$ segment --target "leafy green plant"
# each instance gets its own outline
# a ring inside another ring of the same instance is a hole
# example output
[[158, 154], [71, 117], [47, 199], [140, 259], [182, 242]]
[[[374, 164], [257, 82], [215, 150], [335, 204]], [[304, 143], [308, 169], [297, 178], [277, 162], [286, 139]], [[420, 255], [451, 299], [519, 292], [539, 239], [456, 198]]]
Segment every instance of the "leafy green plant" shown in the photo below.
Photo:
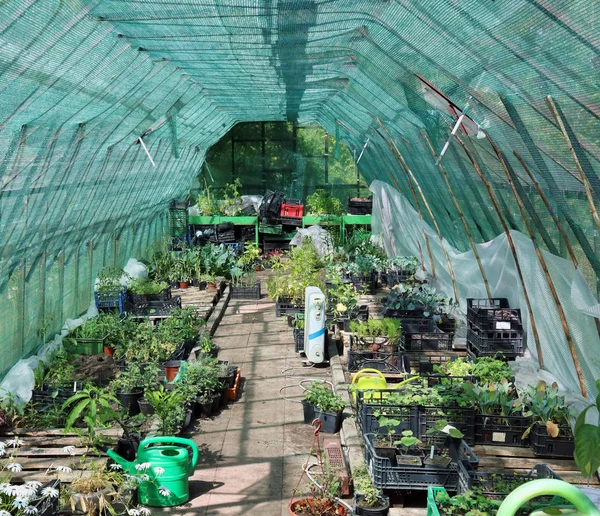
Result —
[[103, 436], [96, 433], [96, 426], [103, 424], [115, 419], [116, 415], [113, 406], [118, 404], [118, 400], [107, 390], [88, 383], [83, 390], [76, 393], [64, 402], [62, 409], [65, 411], [69, 410], [65, 425], [65, 429], [71, 429], [78, 420], [82, 419], [87, 428], [87, 434], [89, 445], [97, 445], [103, 441]]
[[343, 282], [336, 278], [332, 281], [332, 285], [326, 292], [329, 304], [334, 307], [333, 310], [335, 318], [345, 318], [350, 316], [358, 304], [359, 295], [350, 283]]
[[384, 303], [384, 307], [395, 310], [405, 310], [409, 311], [416, 310], [423, 310], [423, 317], [427, 317], [438, 314], [447, 314], [455, 305], [454, 301], [450, 298], [437, 293], [434, 289], [425, 285], [409, 285], [401, 283], [392, 288]]
[[354, 487], [356, 492], [362, 495], [362, 500], [361, 507], [373, 508], [382, 506], [383, 504], [382, 498], [383, 492], [375, 487], [374, 486], [370, 475], [365, 464], [361, 463], [359, 467], [352, 472], [352, 476]]
[[446, 435], [455, 438], [461, 439], [465, 436], [461, 431], [456, 428], [448, 423], [448, 421], [441, 419], [437, 419], [435, 423], [434, 427], [426, 431], [427, 435], [432, 435], [439, 434]]
[[476, 494], [472, 492], [457, 495], [450, 497], [447, 492], [441, 492], [436, 495], [436, 504], [441, 514], [451, 516], [490, 516], [496, 514], [501, 504], [501, 501], [491, 499], [485, 496]]
[[121, 283], [122, 277], [126, 282], [130, 279], [129, 275], [121, 269], [115, 268], [103, 267], [100, 272], [95, 287], [95, 291], [101, 294], [105, 294], [117, 290], [122, 290], [123, 286]]
[[144, 377], [139, 366], [134, 363], [130, 363], [126, 370], [119, 371], [114, 379], [111, 381], [110, 386], [113, 392], [130, 393], [141, 390], [144, 384]]
[[336, 413], [342, 411], [346, 405], [342, 398], [329, 389], [326, 383], [317, 381], [313, 381], [308, 389], [305, 390], [304, 395], [304, 399], [324, 412], [332, 412]]
[[560, 425], [567, 425], [569, 422], [570, 413], [565, 401], [564, 396], [558, 394], [558, 385], [555, 383], [549, 385], [541, 379], [536, 386], [528, 385], [522, 398], [523, 410], [523, 415], [532, 418], [532, 425], [523, 432], [523, 438], [527, 437], [531, 431], [534, 424], [538, 423], [545, 425], [548, 435], [554, 438], [558, 436], [560, 432]]
[[386, 338], [391, 344], [393, 350], [398, 350], [398, 341], [402, 335], [401, 320], [393, 318], [385, 318], [381, 319], [369, 319], [366, 321], [350, 321], [350, 329], [353, 335], [355, 341], [363, 343], [363, 347], [367, 348], [376, 342], [380, 338]]
[[393, 441], [393, 436], [395, 435], [397, 427], [403, 422], [398, 419], [396, 419], [387, 415], [378, 412], [374, 414], [377, 418], [378, 424], [380, 429], [384, 430], [384, 434], [387, 441], [388, 447], [392, 447], [396, 445]]
[[219, 213], [219, 207], [211, 187], [206, 186], [201, 191], [196, 204], [199, 211], [203, 216], [211, 216], [215, 215]]
[[472, 376], [484, 381], [499, 383], [504, 379], [509, 380], [513, 379], [514, 373], [509, 364], [504, 360], [493, 357], [476, 357], [472, 363]]
[[342, 211], [341, 203], [339, 199], [331, 196], [325, 189], [318, 189], [306, 198], [306, 206], [308, 214], [313, 216], [330, 215], [341, 215]]
[[161, 428], [161, 435], [173, 435], [183, 423], [185, 418], [185, 412], [186, 392], [181, 388], [176, 388], [172, 390], [166, 390], [161, 384], [157, 390], [150, 391], [145, 393], [145, 398], [154, 409], [156, 414], [160, 420]]
[[168, 285], [166, 281], [154, 281], [150, 279], [146, 278], [140, 278], [138, 279], [133, 279], [130, 283], [128, 288], [131, 293], [142, 295], [153, 295], [158, 294], [162, 292], [168, 288]]
[[491, 382], [482, 385], [476, 384], [466, 384], [466, 393], [472, 397], [473, 407], [482, 414], [491, 415], [510, 416], [521, 410], [522, 400], [517, 397], [516, 387], [506, 379], [501, 380], [503, 381], [497, 383]]
[[[599, 394], [597, 394], [595, 404], [589, 405], [581, 412], [577, 418], [574, 431], [575, 447], [574, 457], [578, 467], [584, 477], [588, 479], [588, 485], [592, 476], [600, 467], [600, 380], [596, 380], [596, 387]], [[595, 424], [586, 423], [586, 416], [590, 408], [597, 408], [599, 415]]]
[[401, 434], [401, 439], [392, 443], [396, 446], [399, 445], [406, 449], [410, 449], [414, 447], [416, 448], [420, 447], [423, 443], [418, 438], [414, 436], [412, 430], [404, 430]]

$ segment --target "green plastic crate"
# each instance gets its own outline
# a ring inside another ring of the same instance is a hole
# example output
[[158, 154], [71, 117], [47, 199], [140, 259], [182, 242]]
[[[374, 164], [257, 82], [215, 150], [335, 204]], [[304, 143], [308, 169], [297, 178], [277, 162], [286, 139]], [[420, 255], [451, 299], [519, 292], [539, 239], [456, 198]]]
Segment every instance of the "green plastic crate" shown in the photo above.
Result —
[[443, 487], [429, 486], [427, 492], [427, 516], [440, 516], [440, 514], [436, 504], [436, 498], [439, 493], [448, 494], [446, 489]]
[[108, 335], [107, 335], [100, 339], [77, 339], [76, 344], [74, 348], [74, 352], [79, 355], [94, 355], [99, 354], [103, 352], [104, 343]]

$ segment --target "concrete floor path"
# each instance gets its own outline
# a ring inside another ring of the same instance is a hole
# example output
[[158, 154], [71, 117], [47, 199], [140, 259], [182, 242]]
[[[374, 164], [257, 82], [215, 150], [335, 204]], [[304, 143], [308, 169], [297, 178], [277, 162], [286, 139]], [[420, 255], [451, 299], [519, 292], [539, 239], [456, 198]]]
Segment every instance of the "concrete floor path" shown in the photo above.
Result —
[[[284, 401], [280, 396], [281, 388], [297, 385], [302, 378], [330, 378], [329, 368], [304, 368], [300, 356], [294, 352], [292, 330], [287, 325], [285, 319], [275, 317], [274, 303], [264, 298], [259, 301], [231, 301], [214, 337], [214, 341], [221, 349], [219, 357], [241, 367], [243, 380], [241, 393], [237, 401], [231, 402], [215, 417], [198, 420], [196, 430], [190, 436], [200, 448], [200, 461], [190, 481], [190, 502], [184, 506], [163, 510], [172, 515], [241, 515], [274, 516], [287, 515], [287, 505], [299, 479], [313, 440], [312, 427], [303, 423], [302, 406], [297, 402]], [[300, 400], [302, 391], [298, 386], [282, 390], [283, 395]]]

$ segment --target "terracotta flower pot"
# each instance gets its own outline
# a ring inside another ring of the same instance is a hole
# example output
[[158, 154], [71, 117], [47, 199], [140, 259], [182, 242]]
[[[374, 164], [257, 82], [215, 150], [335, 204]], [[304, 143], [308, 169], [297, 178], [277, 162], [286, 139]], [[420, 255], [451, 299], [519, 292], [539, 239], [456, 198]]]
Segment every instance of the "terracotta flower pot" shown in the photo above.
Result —
[[106, 355], [113, 355], [115, 350], [114, 347], [106, 345], [103, 346], [105, 356]]
[[167, 382], [171, 382], [174, 380], [178, 373], [181, 365], [181, 361], [177, 360], [169, 361], [163, 364], [163, 369], [164, 369]]
[[207, 289], [210, 291], [215, 291], [217, 290], [217, 286], [216, 282], [208, 282], [207, 285]]
[[[302, 499], [291, 502], [288, 508], [288, 515], [293, 516], [307, 514], [306, 507], [316, 502], [314, 498], [305, 498], [307, 499]], [[322, 516], [344, 516], [348, 515], [347, 509], [341, 505], [333, 504], [328, 504], [326, 508], [325, 507], [326, 512], [321, 512]], [[300, 510], [300, 512], [296, 512], [296, 508]]]
[[188, 287], [188, 282], [179, 281], [179, 288], [182, 289], [187, 289]]

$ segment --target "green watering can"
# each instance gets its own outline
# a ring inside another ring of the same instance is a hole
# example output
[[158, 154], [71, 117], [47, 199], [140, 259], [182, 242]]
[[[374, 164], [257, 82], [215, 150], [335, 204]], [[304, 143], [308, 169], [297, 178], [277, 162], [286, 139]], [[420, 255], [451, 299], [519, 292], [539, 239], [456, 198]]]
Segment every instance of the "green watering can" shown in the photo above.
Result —
[[[154, 507], [168, 507], [180, 505], [188, 501], [189, 497], [189, 486], [188, 477], [192, 475], [198, 460], [199, 453], [197, 446], [193, 441], [184, 438], [168, 436], [160, 436], [146, 439], [139, 444], [136, 461], [130, 463], [112, 450], [107, 450], [107, 454], [121, 466], [125, 473], [138, 475], [146, 474], [150, 477], [150, 481], [142, 481], [138, 487], [138, 499], [141, 504]], [[192, 456], [190, 461], [188, 447], [192, 449]], [[139, 466], [150, 464], [146, 467]]]
[[[528, 482], [522, 485], [513, 491], [507, 496], [497, 512], [497, 516], [514, 516], [523, 504], [535, 497], [545, 495], [552, 495], [562, 497], [573, 505], [571, 506], [552, 506], [552, 509], [558, 510], [555, 514], [568, 515], [591, 516], [600, 516], [600, 511], [584, 493], [576, 487], [566, 482], [555, 479], [541, 479]], [[531, 512], [530, 516], [546, 516], [550, 514], [542, 509]]]
[[[358, 371], [354, 376], [350, 387], [353, 392], [354, 400], [356, 402], [356, 390], [367, 391], [373, 391], [385, 389], [388, 389], [387, 380], [381, 371], [373, 368], [366, 368]], [[374, 392], [372, 393], [366, 393], [363, 399], [380, 399], [388, 396], [388, 392], [380, 393]], [[419, 379], [419, 376], [414, 376], [399, 383], [393, 388], [397, 389], [412, 381]], [[379, 377], [366, 376], [362, 376], [366, 373], [377, 373]]]

